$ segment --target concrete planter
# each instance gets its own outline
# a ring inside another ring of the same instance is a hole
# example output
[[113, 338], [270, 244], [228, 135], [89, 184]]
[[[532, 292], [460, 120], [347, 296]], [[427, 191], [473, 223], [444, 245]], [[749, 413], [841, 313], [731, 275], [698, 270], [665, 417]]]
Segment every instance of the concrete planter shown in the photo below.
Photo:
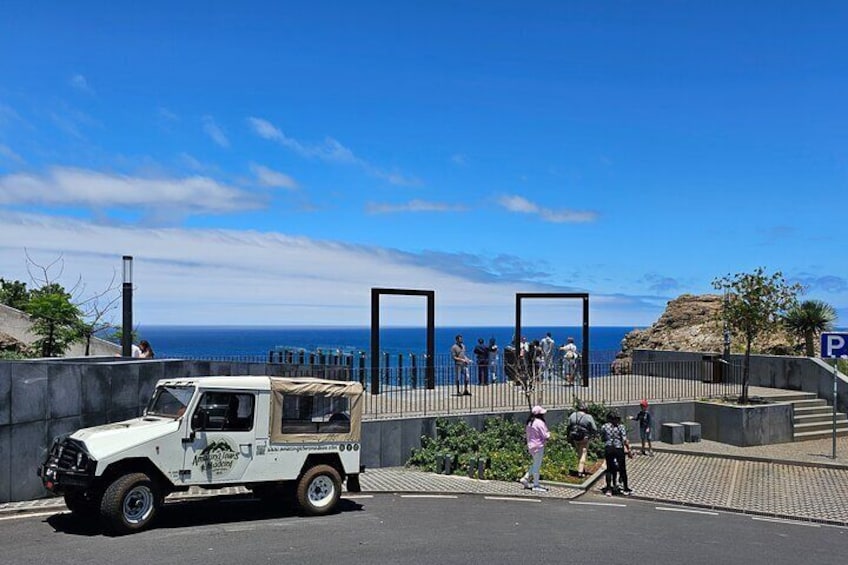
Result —
[[792, 403], [786, 402], [746, 406], [699, 401], [695, 403], [695, 420], [701, 424], [702, 436], [705, 439], [738, 446], [753, 446], [789, 442], [793, 441], [793, 423], [794, 411]]

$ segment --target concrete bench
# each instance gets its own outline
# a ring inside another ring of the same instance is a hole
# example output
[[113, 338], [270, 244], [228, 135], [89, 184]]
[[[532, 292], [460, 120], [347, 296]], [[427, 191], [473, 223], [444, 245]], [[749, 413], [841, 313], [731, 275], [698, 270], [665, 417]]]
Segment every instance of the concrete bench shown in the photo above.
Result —
[[661, 430], [661, 441], [670, 444], [682, 444], [685, 440], [685, 431], [684, 426], [678, 423], [663, 423]]
[[701, 424], [697, 422], [689, 421], [685, 421], [680, 423], [684, 428], [684, 440], [687, 442], [701, 442]]

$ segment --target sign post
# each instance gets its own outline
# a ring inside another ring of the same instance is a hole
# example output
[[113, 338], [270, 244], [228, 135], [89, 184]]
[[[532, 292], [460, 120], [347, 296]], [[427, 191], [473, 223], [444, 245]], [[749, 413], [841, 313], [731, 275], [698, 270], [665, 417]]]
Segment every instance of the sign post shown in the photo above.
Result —
[[836, 460], [836, 432], [838, 372], [838, 359], [848, 359], [848, 333], [825, 332], [821, 336], [821, 358], [833, 359], [833, 398], [832, 402], [833, 410], [832, 453], [832, 458]]

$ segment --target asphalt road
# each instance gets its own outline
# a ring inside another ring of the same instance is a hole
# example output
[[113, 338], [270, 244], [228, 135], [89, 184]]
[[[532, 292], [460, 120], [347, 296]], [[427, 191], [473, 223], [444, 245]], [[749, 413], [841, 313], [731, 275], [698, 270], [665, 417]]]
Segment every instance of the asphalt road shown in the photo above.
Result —
[[848, 529], [811, 523], [791, 522], [663, 505], [628, 499], [587, 495], [577, 501], [500, 498], [462, 495], [446, 497], [381, 494], [342, 500], [341, 513], [321, 518], [301, 518], [287, 511], [273, 511], [244, 496], [168, 503], [160, 515], [154, 530], [111, 539], [67, 513], [4, 517], [0, 521], [0, 565], [111, 563], [138, 565], [152, 563], [222, 565], [285, 563], [328, 565], [375, 563], [433, 564], [568, 563], [715, 565], [729, 563], [756, 565], [844, 563]]

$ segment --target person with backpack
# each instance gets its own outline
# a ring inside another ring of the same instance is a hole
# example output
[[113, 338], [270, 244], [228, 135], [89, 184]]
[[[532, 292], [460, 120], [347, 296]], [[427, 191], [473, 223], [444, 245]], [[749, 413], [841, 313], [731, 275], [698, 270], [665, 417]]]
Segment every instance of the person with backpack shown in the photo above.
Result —
[[578, 405], [577, 410], [571, 413], [568, 420], [567, 430], [568, 436], [578, 454], [579, 458], [577, 472], [577, 476], [582, 478], [586, 476], [585, 467], [589, 443], [591, 439], [597, 432], [597, 425], [593, 417], [587, 413], [587, 407], [585, 402], [581, 401]]

